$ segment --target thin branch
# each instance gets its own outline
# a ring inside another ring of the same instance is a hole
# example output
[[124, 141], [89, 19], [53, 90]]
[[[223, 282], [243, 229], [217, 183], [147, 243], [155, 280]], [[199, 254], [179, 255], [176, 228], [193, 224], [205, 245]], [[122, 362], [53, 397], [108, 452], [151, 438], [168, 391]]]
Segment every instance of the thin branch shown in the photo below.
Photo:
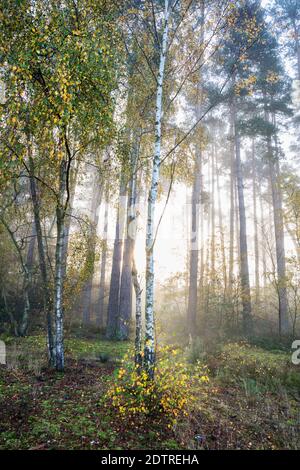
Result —
[[171, 165], [171, 175], [170, 182], [167, 195], [166, 201], [163, 209], [158, 222], [156, 229], [154, 238], [151, 246], [151, 250], [152, 250], [155, 244], [157, 238], [158, 232], [161, 222], [166, 210], [169, 200], [173, 184], [175, 171], [176, 166], [176, 162], [174, 160]]

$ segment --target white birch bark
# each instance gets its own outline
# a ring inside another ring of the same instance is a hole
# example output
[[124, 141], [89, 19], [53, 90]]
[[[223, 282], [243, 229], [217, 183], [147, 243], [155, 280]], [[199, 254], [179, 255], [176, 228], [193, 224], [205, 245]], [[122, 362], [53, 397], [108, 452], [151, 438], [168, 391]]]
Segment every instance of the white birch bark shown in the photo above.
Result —
[[164, 22], [162, 40], [160, 53], [159, 70], [157, 79], [156, 102], [155, 129], [155, 145], [153, 162], [151, 186], [149, 191], [146, 236], [146, 295], [145, 318], [145, 336], [144, 359], [144, 365], [150, 379], [154, 378], [155, 356], [155, 329], [154, 306], [154, 254], [153, 250], [154, 234], [154, 217], [157, 194], [161, 156], [161, 135], [162, 113], [162, 104], [163, 88], [168, 40], [169, 24], [169, 0], [165, 0]]
[[55, 263], [54, 299], [55, 338], [55, 366], [58, 371], [64, 371], [64, 347], [63, 308], [63, 286], [65, 269], [64, 266], [65, 260], [64, 253], [65, 231], [65, 194], [66, 190], [67, 166], [66, 162], [64, 160], [61, 164], [60, 175], [60, 180], [59, 201], [56, 210], [57, 232], [56, 240]]

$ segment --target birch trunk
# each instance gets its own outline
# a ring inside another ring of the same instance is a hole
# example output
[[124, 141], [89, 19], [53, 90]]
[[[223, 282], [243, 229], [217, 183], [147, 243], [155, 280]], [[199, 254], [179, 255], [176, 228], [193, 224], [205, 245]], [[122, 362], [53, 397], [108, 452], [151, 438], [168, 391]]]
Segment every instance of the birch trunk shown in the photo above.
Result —
[[144, 358], [144, 365], [150, 379], [154, 378], [155, 358], [155, 328], [154, 305], [154, 245], [154, 219], [155, 209], [159, 179], [159, 173], [161, 158], [161, 135], [162, 113], [162, 101], [165, 66], [168, 42], [169, 22], [169, 0], [165, 0], [164, 22], [162, 40], [160, 52], [159, 70], [157, 79], [156, 102], [155, 125], [155, 146], [153, 162], [151, 185], [148, 198], [148, 206], [146, 236], [146, 295], [145, 318], [145, 335]]
[[54, 297], [54, 308], [55, 330], [55, 364], [58, 371], [64, 371], [64, 335], [63, 320], [64, 316], [63, 307], [63, 288], [65, 269], [64, 242], [65, 244], [65, 219], [66, 209], [65, 196], [67, 181], [67, 165], [66, 161], [62, 161], [60, 168], [60, 180], [59, 197], [56, 212], [56, 221], [57, 231], [56, 240], [55, 263]]

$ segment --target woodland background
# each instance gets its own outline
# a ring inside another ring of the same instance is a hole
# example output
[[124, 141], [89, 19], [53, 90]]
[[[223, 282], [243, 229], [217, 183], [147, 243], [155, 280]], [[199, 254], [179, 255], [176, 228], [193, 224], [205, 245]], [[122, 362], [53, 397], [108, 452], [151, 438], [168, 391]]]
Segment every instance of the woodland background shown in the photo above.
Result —
[[119, 2], [111, 0], [4, 0], [0, 7], [0, 336], [7, 346], [7, 364], [0, 369], [1, 431], [0, 448], [262, 448], [299, 448], [299, 370], [291, 361], [291, 343], [299, 334], [300, 284], [300, 188], [299, 159], [300, 73], [300, 6], [298, 0], [126, 0]]

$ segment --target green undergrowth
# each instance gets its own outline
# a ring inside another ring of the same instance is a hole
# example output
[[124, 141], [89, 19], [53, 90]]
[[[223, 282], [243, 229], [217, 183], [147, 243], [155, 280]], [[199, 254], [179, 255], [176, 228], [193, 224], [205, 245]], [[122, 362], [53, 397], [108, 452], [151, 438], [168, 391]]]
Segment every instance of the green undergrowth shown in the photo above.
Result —
[[222, 382], [231, 384], [239, 382], [253, 384], [255, 384], [263, 390], [276, 391], [281, 388], [286, 388], [287, 390], [295, 393], [300, 390], [300, 373], [299, 368], [292, 364], [290, 353], [279, 350], [267, 351], [261, 348], [244, 343], [232, 343], [223, 347], [221, 352], [215, 356], [209, 358], [209, 364], [216, 377]]
[[[0, 366], [0, 449], [229, 449], [299, 449], [299, 393], [300, 389], [299, 366], [292, 365], [289, 351], [267, 349], [242, 342], [229, 343], [207, 351], [202, 347], [192, 349], [170, 347], [158, 356], [162, 368], [157, 376], [155, 414], [147, 397], [149, 388], [140, 380], [138, 384], [144, 401], [140, 402], [135, 388], [134, 403], [130, 394], [132, 380], [136, 382], [137, 378], [125, 374], [127, 366], [131, 367], [133, 345], [129, 342], [114, 342], [94, 338], [66, 338], [66, 371], [62, 374], [46, 368], [45, 339], [40, 335], [23, 338], [5, 338], [9, 355], [21, 354], [10, 367]], [[176, 387], [181, 387], [184, 409], [181, 413], [181, 401], [174, 403], [175, 398], [179, 400], [181, 396]], [[164, 419], [174, 414], [177, 420]], [[202, 380], [204, 369], [208, 379]], [[178, 384], [172, 378], [178, 374]], [[176, 360], [180, 366], [175, 371]], [[188, 384], [188, 393], [183, 392]], [[165, 359], [168, 363], [164, 372]]]
[[[65, 354], [66, 358], [81, 359], [98, 359], [103, 362], [112, 361], [116, 362], [120, 361], [125, 354], [132, 350], [132, 344], [127, 341], [110, 341], [102, 339], [74, 338], [65, 338]], [[35, 335], [22, 338], [18, 338], [7, 336], [0, 338], [4, 340], [6, 344], [8, 361], [14, 357], [21, 362], [30, 362], [30, 358], [34, 359], [46, 360], [46, 346], [45, 337], [42, 335]]]

